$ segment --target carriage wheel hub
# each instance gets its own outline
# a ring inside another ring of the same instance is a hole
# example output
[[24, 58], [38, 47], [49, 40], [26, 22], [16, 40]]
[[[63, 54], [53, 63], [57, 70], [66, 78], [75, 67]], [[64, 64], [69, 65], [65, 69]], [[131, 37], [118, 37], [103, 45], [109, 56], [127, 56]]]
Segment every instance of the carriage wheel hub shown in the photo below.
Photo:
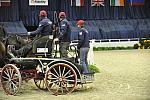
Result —
[[65, 77], [61, 76], [60, 78], [59, 76], [59, 81], [61, 82], [65, 80]]
[[7, 80], [10, 82], [11, 82], [11, 79]]
[[63, 79], [62, 76], [61, 78], [60, 76], [59, 81], [61, 81], [62, 83]]

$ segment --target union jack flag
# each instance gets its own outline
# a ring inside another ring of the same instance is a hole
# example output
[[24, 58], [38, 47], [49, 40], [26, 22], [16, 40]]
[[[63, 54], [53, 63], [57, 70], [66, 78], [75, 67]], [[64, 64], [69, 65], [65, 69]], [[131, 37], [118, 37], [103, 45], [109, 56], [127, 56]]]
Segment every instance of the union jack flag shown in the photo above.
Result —
[[106, 6], [104, 4], [104, 0], [91, 0], [91, 6]]

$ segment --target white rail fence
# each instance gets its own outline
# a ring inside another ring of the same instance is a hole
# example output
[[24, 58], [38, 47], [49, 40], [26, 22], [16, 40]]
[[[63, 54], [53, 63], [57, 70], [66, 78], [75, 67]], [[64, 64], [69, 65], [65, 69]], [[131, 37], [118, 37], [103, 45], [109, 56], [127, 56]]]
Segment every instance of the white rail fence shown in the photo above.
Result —
[[[129, 39], [109, 39], [95, 40], [96, 39], [90, 40], [90, 49], [88, 55], [88, 63], [90, 64], [94, 64], [94, 58], [93, 47], [132, 47], [135, 45], [133, 44], [139, 43], [139, 38], [133, 38]], [[76, 44], [77, 44], [77, 40], [74, 41], [73, 42], [72, 40], [71, 45]]]

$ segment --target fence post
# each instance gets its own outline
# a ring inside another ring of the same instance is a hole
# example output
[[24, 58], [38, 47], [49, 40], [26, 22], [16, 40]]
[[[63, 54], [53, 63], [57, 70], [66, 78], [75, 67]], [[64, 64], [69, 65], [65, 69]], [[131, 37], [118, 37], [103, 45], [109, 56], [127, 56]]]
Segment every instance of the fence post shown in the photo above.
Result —
[[90, 47], [88, 55], [88, 63], [89, 65], [94, 64], [94, 57], [93, 46], [95, 42], [94, 38], [93, 40], [90, 40]]

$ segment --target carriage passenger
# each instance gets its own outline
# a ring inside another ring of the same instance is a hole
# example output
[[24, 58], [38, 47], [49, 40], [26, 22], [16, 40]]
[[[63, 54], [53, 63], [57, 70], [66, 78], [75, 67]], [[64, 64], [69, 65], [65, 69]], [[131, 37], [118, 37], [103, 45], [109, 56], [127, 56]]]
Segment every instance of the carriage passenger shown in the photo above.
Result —
[[[41, 21], [39, 22], [39, 26], [38, 27], [35, 31], [29, 32], [28, 31], [28, 35], [35, 36], [37, 35], [41, 37], [43, 36], [50, 35], [51, 32], [52, 34], [52, 21], [51, 20], [47, 18], [47, 12], [45, 10], [41, 10], [39, 16]], [[32, 48], [33, 42], [32, 42], [28, 44], [18, 50], [16, 50], [12, 49], [11, 51], [15, 56], [19, 56], [22, 57], [26, 55]]]
[[88, 66], [87, 56], [89, 51], [89, 35], [88, 31], [84, 28], [84, 22], [85, 24], [84, 20], [80, 20], [78, 21], [77, 22], [77, 27], [79, 27], [78, 38], [79, 41], [78, 42], [77, 48], [79, 52], [80, 60], [80, 64], [83, 68], [83, 73], [89, 73]]

